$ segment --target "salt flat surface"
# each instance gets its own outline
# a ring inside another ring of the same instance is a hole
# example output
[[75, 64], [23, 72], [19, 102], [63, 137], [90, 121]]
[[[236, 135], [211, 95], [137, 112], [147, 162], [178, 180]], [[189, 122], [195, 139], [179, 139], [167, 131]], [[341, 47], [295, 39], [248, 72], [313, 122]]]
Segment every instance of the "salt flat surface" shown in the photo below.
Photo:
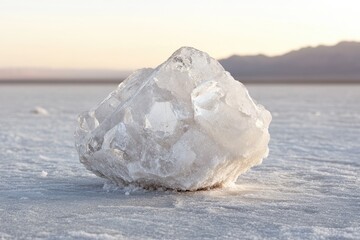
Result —
[[[360, 158], [360, 85], [315, 86], [289, 85], [249, 85], [250, 94], [272, 112], [270, 155], [263, 163], [240, 177], [235, 188], [195, 192], [160, 192], [126, 189], [119, 189], [90, 173], [79, 162], [74, 146], [73, 134], [77, 114], [96, 104], [113, 89], [113, 85], [99, 86], [71, 85], [57, 86], [12, 86], [0, 85], [0, 239], [72, 239], [117, 239], [130, 238], [183, 239], [187, 238], [202, 239], [210, 238], [227, 239], [255, 239], [259, 238], [294, 239], [360, 239], [360, 192], [359, 188]], [[48, 111], [48, 115], [35, 114], [31, 111], [39, 105]]]

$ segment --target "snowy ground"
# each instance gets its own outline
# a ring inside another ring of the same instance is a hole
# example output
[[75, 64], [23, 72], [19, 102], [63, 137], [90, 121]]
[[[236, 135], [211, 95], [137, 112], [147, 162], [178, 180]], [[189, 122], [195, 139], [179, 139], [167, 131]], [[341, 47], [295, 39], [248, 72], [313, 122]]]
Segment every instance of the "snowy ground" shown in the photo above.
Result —
[[[253, 85], [249, 87], [251, 95], [272, 112], [270, 155], [263, 163], [240, 177], [235, 188], [195, 192], [161, 192], [121, 190], [88, 172], [79, 162], [73, 144], [73, 133], [77, 113], [88, 109], [105, 97], [116, 86], [29, 86], [12, 86], [0, 85], [0, 239], [32, 239], [37, 238], [60, 239], [120, 239], [125, 238], [142, 239], [146, 238], [167, 239], [204, 239], [209, 238], [228, 239], [255, 239], [259, 238], [294, 239], [360, 239], [360, 233], [360, 136], [360, 85], [309, 86], [293, 85]], [[30, 113], [37, 106], [41, 106], [50, 112], [48, 116]]]

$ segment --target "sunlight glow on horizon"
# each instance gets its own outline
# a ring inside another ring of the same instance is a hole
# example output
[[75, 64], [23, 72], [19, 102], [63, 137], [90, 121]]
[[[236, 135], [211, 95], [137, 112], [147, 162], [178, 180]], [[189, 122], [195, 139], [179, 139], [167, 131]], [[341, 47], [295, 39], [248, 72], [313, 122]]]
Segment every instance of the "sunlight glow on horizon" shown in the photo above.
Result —
[[243, 2], [230, 0], [219, 1], [203, 0], [194, 1], [186, 0], [180, 2], [160, 0], [151, 1], [141, 0], [126, 1], [74, 0], [51, 1], [47, 0], [0, 0], [0, 68], [15, 67], [76, 68], [117, 69], [133, 69], [145, 67], [154, 67], [166, 60], [173, 52], [182, 46], [191, 46], [207, 52], [215, 58], [223, 58], [235, 54], [243, 55], [258, 54], [277, 55], [302, 47], [322, 44], [331, 45], [343, 40], [351, 40], [360, 41], [359, 18], [360, 3], [354, 0], [332, 1], [298, 1], [284, 0]]

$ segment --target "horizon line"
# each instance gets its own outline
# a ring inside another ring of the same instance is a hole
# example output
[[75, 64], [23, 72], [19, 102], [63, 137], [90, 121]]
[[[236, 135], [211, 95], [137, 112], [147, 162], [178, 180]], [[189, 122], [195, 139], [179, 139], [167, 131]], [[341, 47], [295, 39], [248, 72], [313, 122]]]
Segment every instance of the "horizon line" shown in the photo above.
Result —
[[[33, 85], [50, 84], [58, 85], [65, 84], [63, 85], [72, 84], [85, 84], [83, 85], [94, 84], [98, 85], [101, 84], [119, 84], [127, 78], [106, 78], [102, 79], [94, 78], [93, 79], [89, 78], [67, 79], [55, 78], [50, 79], [45, 79], [41, 80], [37, 79], [3, 79], [5, 80], [0, 79], [0, 85], [8, 85], [35, 84]], [[345, 80], [337, 79], [317, 79], [294, 79], [290, 80], [284, 79], [270, 79], [266, 80], [262, 79], [239, 79], [241, 80], [236, 79], [234, 80], [247, 84], [360, 84], [360, 79], [343, 79]]]

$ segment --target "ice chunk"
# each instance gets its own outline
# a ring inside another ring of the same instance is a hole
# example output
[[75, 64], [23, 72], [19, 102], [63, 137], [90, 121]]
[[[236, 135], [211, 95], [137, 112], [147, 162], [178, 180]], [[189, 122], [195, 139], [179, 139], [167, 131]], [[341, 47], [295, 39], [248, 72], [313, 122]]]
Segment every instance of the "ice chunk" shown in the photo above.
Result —
[[31, 112], [35, 114], [42, 115], [46, 116], [50, 114], [48, 112], [45, 108], [38, 106], [34, 108]]
[[96, 107], [80, 115], [78, 127], [75, 134], [77, 150], [82, 163], [97, 175], [108, 179], [120, 185], [135, 185], [147, 188], [160, 187], [182, 190], [193, 190], [224, 186], [234, 182], [240, 174], [262, 161], [268, 155], [268, 143], [270, 138], [268, 128], [271, 121], [271, 115], [265, 108], [252, 100], [246, 88], [232, 77], [217, 61], [205, 53], [190, 47], [183, 47], [175, 52], [168, 60], [156, 68], [136, 71], [123, 82], [103, 101]]

